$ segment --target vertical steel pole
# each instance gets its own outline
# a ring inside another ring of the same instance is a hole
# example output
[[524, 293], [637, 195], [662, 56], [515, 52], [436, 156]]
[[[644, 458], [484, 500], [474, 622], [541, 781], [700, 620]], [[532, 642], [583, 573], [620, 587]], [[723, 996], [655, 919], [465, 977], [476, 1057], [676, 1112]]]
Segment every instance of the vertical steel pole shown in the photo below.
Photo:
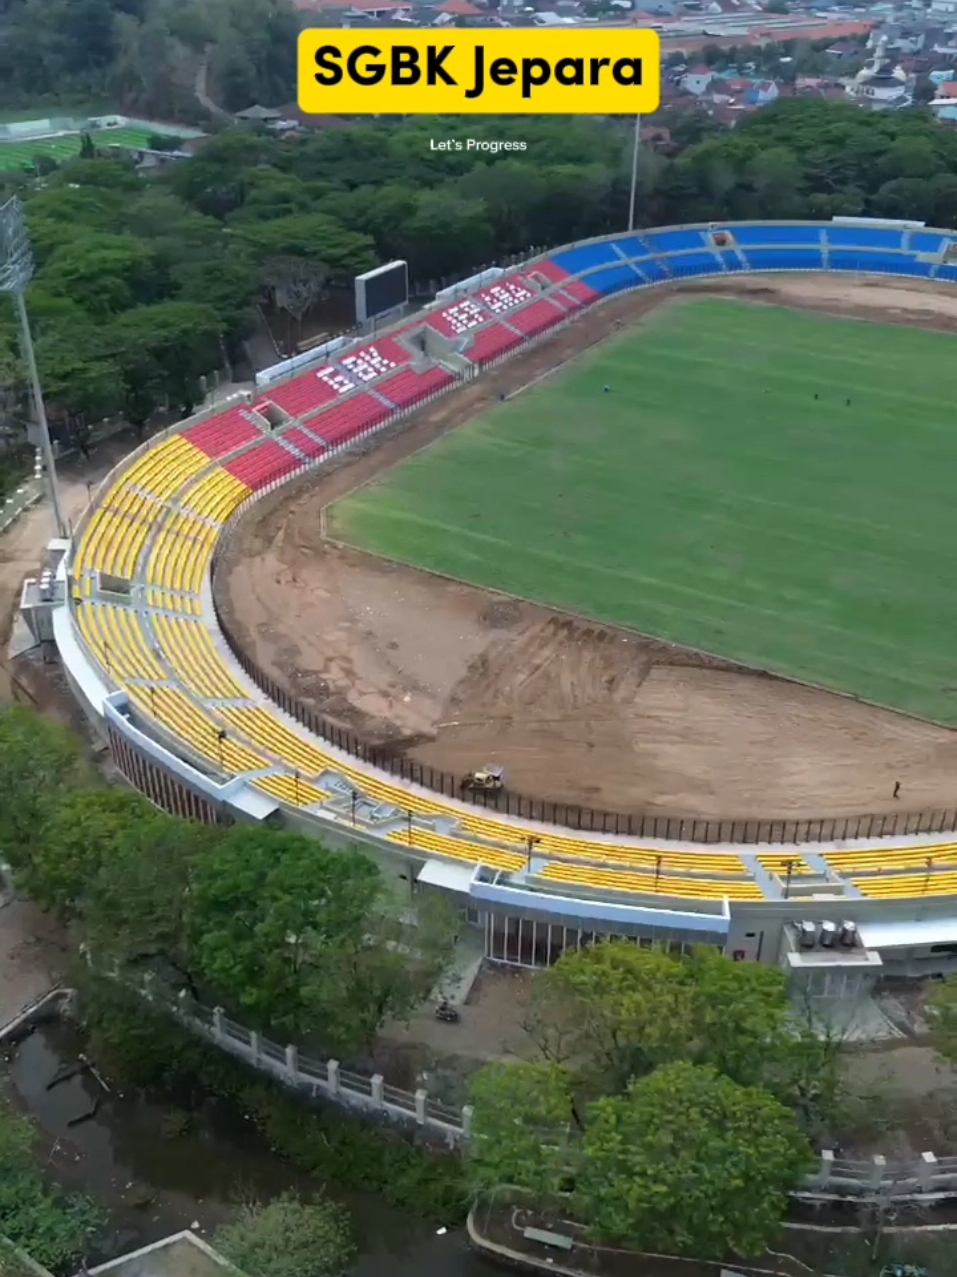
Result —
[[630, 194], [628, 232], [634, 231], [636, 208], [638, 165], [641, 131], [641, 115], [636, 115], [635, 120]]
[[47, 486], [54, 514], [58, 536], [66, 537], [69, 533], [59, 498], [55, 462], [30, 329], [23, 291], [18, 289], [13, 294], [19, 319], [22, 348], [27, 367], [30, 382], [36, 422], [38, 427], [46, 472]]

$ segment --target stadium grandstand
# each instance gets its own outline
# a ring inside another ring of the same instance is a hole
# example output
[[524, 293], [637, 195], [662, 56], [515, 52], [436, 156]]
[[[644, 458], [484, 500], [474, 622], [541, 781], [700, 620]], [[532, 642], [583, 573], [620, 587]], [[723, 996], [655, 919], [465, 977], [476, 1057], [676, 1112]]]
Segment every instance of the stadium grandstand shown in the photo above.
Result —
[[[61, 556], [48, 597], [50, 625], [76, 697], [108, 738], [117, 764], [130, 781], [166, 810], [210, 822], [275, 820], [341, 845], [359, 843], [399, 877], [452, 893], [483, 933], [488, 958], [532, 967], [550, 962], [566, 947], [607, 933], [684, 945], [710, 942], [739, 958], [800, 967], [817, 991], [863, 989], [881, 968], [910, 974], [938, 969], [957, 942], [957, 833], [793, 845], [705, 845], [624, 837], [519, 819], [398, 778], [311, 732], [276, 705], [248, 675], [223, 636], [213, 605], [211, 577], [218, 545], [234, 519], [261, 496], [386, 427], [621, 291], [734, 272], [843, 271], [957, 282], [957, 235], [924, 227], [860, 221], [856, 223], [707, 225], [647, 230], [569, 246], [529, 261], [452, 304], [439, 304], [226, 407], [215, 408], [146, 442], [106, 477]], [[821, 940], [808, 946], [807, 918]]]

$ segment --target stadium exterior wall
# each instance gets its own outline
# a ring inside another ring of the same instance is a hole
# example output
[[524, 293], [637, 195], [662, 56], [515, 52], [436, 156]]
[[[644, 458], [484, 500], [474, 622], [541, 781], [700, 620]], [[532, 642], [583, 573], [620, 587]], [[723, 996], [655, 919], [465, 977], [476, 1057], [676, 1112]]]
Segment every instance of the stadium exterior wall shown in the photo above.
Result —
[[[683, 944], [707, 940], [744, 959], [780, 963], [787, 923], [807, 916], [839, 923], [849, 915], [860, 924], [869, 920], [944, 921], [954, 910], [949, 897], [892, 900], [816, 897], [813, 902], [791, 899], [751, 902], [707, 901], [657, 895], [648, 904], [612, 903], [577, 890], [575, 895], [550, 895], [525, 887], [504, 885], [477, 867], [462, 898], [474, 915], [489, 918], [524, 917], [544, 923], [577, 920], [580, 928], [639, 937], [666, 934]], [[139, 724], [123, 692], [110, 689], [77, 630], [68, 600], [54, 610], [55, 635], [69, 682], [80, 704], [110, 745], [118, 766], [128, 781], [164, 810], [212, 822], [271, 820], [338, 844], [362, 844], [411, 891], [414, 878], [429, 857], [410, 848], [409, 854], [331, 814], [316, 815], [269, 800], [237, 778], [223, 783], [196, 764], [185, 761], [182, 744], [164, 739], [154, 724]], [[804, 822], [800, 829], [783, 822], [739, 822], [703, 835], [709, 841], [718, 841], [718, 833], [736, 835], [734, 842], [792, 844], [804, 839], [822, 841], [946, 831], [957, 827], [957, 811], [907, 815], [905, 825], [882, 817], [862, 817], [867, 826], [831, 821]], [[59, 567], [62, 585], [67, 586], [74, 549], [101, 495], [157, 441], [184, 430], [230, 405], [224, 400], [144, 442], [106, 476], [77, 525], [70, 554]], [[683, 821], [665, 826], [645, 823], [618, 830], [638, 834], [667, 853], [669, 835], [689, 842], [704, 822]], [[508, 352], [507, 359], [574, 322], [578, 312]], [[604, 822], [610, 814], [595, 813], [581, 828], [614, 831]], [[280, 484], [274, 483], [246, 501], [234, 518]], [[620, 233], [584, 241], [569, 248], [623, 239]], [[623, 291], [666, 286], [681, 279], [636, 284]], [[421, 403], [377, 427], [386, 431]], [[412, 789], [423, 787], [421, 775], [404, 778]], [[529, 270], [549, 253], [530, 258], [520, 269]], [[674, 229], [712, 231], [711, 223]], [[244, 661], [246, 677], [254, 687], [259, 681]], [[318, 461], [279, 482], [298, 479]], [[724, 223], [727, 229], [768, 223]], [[292, 720], [298, 717], [292, 704], [282, 705]], [[340, 739], [331, 743], [348, 754], [347, 743]], [[367, 758], [369, 751], [355, 750], [354, 757]], [[727, 277], [725, 270], [715, 270], [712, 277]], [[942, 241], [954, 233], [939, 231]], [[585, 280], [597, 267], [578, 276]], [[894, 273], [875, 270], [877, 277]]]

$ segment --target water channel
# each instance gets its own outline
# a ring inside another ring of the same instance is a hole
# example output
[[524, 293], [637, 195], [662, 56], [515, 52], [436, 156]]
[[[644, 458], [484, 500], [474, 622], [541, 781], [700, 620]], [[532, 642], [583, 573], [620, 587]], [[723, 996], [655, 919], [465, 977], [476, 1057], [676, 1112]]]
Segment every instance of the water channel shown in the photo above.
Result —
[[[58, 1070], [75, 1063], [80, 1046], [70, 1025], [55, 1023], [42, 1026], [18, 1046], [9, 1067], [13, 1098], [45, 1131], [49, 1166], [64, 1185], [91, 1193], [110, 1213], [112, 1230], [98, 1253], [86, 1257], [89, 1265], [193, 1225], [206, 1238], [235, 1212], [237, 1204], [254, 1199], [267, 1200], [286, 1189], [315, 1190], [317, 1182], [297, 1173], [266, 1146], [256, 1130], [240, 1114], [212, 1101], [202, 1113], [188, 1116], [112, 1092], [106, 1095], [92, 1077], [81, 1073], [47, 1090]], [[500, 1271], [471, 1254], [460, 1229], [440, 1235], [437, 1228], [391, 1208], [376, 1196], [341, 1193], [332, 1182], [324, 1187], [350, 1210], [359, 1246], [359, 1258], [352, 1277], [500, 1277]], [[97, 1100], [101, 1101], [95, 1116], [71, 1128], [70, 1121], [89, 1111]]]

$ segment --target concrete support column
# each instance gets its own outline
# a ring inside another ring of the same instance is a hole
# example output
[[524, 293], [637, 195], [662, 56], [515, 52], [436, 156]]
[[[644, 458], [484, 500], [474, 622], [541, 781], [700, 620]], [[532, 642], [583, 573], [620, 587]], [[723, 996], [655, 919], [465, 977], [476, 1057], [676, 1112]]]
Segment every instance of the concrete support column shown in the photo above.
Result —
[[824, 1187], [828, 1185], [831, 1179], [833, 1173], [835, 1158], [834, 1150], [826, 1149], [821, 1151], [819, 1169], [817, 1178], [819, 1187]]
[[259, 1032], [250, 1031], [250, 1051], [253, 1064], [258, 1066], [261, 1056], [261, 1038]]
[[329, 1092], [331, 1096], [335, 1096], [339, 1094], [340, 1088], [340, 1065], [338, 1061], [330, 1059], [327, 1063], [327, 1083]]
[[474, 1110], [470, 1104], [463, 1107], [461, 1116], [463, 1136], [467, 1138], [470, 1137], [472, 1125]]
[[298, 1064], [298, 1048], [294, 1045], [290, 1044], [285, 1047], [285, 1061], [287, 1071], [293, 1081], [297, 1080], [299, 1071]]
[[215, 1007], [212, 1012], [213, 1020], [213, 1030], [214, 1036], [217, 1042], [221, 1042], [225, 1039], [224, 1014], [224, 1010], [220, 1007]]
[[883, 1183], [886, 1172], [886, 1156], [879, 1154], [875, 1154], [872, 1159], [873, 1167], [871, 1178], [871, 1186], [875, 1191], [880, 1189]]
[[921, 1191], [926, 1192], [932, 1191], [938, 1171], [937, 1158], [932, 1152], [925, 1152], [921, 1154], [919, 1171]]
[[371, 1079], [371, 1097], [374, 1105], [379, 1108], [384, 1107], [384, 1079], [382, 1075], [375, 1074]]
[[417, 1089], [414, 1095], [416, 1121], [420, 1125], [424, 1125], [426, 1120], [428, 1092], [423, 1089]]

